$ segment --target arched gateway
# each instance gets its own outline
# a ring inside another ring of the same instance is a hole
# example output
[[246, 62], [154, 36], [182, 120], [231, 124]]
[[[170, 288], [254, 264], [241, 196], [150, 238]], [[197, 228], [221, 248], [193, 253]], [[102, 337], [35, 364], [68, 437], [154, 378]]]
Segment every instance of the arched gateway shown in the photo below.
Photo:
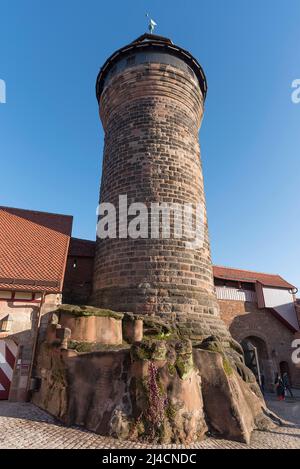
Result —
[[244, 351], [246, 365], [250, 368], [255, 375], [258, 383], [261, 385], [264, 383], [265, 388], [270, 391], [273, 390], [273, 386], [274, 380], [275, 370], [271, 355], [269, 352], [268, 347], [266, 341], [262, 338], [255, 335], [251, 335], [244, 338], [241, 342], [242, 347]]

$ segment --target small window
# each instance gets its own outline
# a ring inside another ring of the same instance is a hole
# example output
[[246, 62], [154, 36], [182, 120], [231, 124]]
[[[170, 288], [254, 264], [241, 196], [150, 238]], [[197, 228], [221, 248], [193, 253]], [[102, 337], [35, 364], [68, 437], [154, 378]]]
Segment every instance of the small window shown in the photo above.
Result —
[[73, 268], [76, 269], [77, 267], [77, 261], [76, 257], [73, 261]]
[[8, 291], [0, 291], [0, 299], [11, 299], [12, 295], [12, 292]]
[[241, 282], [241, 288], [245, 290], [254, 291], [255, 291], [255, 285], [254, 283], [246, 282]]
[[26, 293], [28, 292], [15, 292], [14, 297], [15, 300], [32, 300], [32, 293], [30, 292]]
[[239, 282], [230, 280], [226, 280], [226, 287], [231, 288], [239, 288]]
[[214, 282], [215, 286], [225, 286], [225, 280], [216, 278], [215, 277]]
[[131, 56], [127, 58], [126, 63], [127, 65], [131, 65], [135, 64], [135, 56]]

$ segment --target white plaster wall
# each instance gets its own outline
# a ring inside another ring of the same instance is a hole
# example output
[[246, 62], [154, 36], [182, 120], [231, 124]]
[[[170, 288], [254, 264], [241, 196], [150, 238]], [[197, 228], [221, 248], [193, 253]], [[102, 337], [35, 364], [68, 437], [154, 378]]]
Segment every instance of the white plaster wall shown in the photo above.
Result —
[[224, 286], [217, 286], [215, 287], [217, 299], [222, 300], [229, 300], [256, 302], [257, 300], [256, 292], [255, 291], [239, 289], [235, 288], [231, 288]]
[[294, 306], [293, 296], [287, 289], [273, 288], [264, 286], [263, 291], [265, 306], [274, 309], [277, 313], [297, 330], [299, 330], [299, 325], [296, 313], [295, 304]]
[[14, 334], [28, 330], [30, 330], [32, 323], [33, 307], [38, 308], [38, 304], [35, 305], [18, 302], [14, 302], [1, 300], [0, 303], [0, 321], [7, 316], [10, 315], [13, 321], [11, 329], [8, 334]]
[[[11, 330], [5, 333], [0, 332], [0, 339], [2, 335], [8, 336], [26, 331], [30, 334], [34, 331], [32, 331], [33, 322], [37, 315], [40, 305], [39, 301], [35, 303], [23, 301], [0, 300], [0, 325], [2, 319], [9, 315], [13, 319]], [[61, 303], [61, 294], [51, 294], [45, 296], [45, 302], [43, 305], [41, 313], [41, 321], [43, 321], [43, 316], [45, 316], [45, 321], [47, 321], [46, 313], [47, 313], [56, 309], [57, 305]]]

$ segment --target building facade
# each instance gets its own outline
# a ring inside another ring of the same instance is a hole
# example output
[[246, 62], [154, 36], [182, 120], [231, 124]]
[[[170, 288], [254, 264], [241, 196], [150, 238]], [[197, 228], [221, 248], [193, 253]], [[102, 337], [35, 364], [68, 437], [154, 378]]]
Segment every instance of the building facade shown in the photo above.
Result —
[[72, 217], [61, 215], [4, 207], [0, 207], [0, 399], [7, 399], [15, 401], [26, 401], [30, 394], [30, 379], [34, 365], [35, 352], [39, 341], [47, 324], [48, 314], [55, 309], [60, 302], [72, 224]]
[[292, 343], [299, 333], [299, 320], [297, 315], [295, 294], [297, 289], [278, 275], [274, 275], [229, 268], [214, 266], [214, 277], [216, 292], [222, 317], [234, 338], [243, 346], [246, 359], [248, 355], [248, 366], [252, 368], [259, 381], [263, 375], [266, 388], [272, 391], [276, 373], [288, 373], [292, 386], [300, 387], [300, 369], [292, 360], [293, 347]]

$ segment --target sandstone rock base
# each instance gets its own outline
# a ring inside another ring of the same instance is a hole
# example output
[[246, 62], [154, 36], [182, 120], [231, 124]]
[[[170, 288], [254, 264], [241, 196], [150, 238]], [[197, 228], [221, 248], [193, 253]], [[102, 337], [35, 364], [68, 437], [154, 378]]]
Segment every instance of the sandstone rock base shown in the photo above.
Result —
[[234, 440], [249, 443], [252, 431], [256, 428], [269, 429], [274, 425], [269, 417], [263, 398], [252, 374], [245, 366], [237, 344], [232, 343], [226, 347], [213, 336], [200, 343], [192, 345], [189, 340], [181, 340], [177, 338], [162, 340], [151, 338], [133, 344], [130, 348], [111, 351], [80, 353], [43, 343], [38, 356], [37, 373], [41, 379], [41, 389], [33, 395], [33, 402], [68, 424], [77, 424], [101, 434], [113, 436], [117, 438], [162, 443], [192, 443], [203, 439], [207, 433]]
[[71, 305], [61, 305], [56, 313], [59, 318], [59, 323], [62, 328], [68, 328], [71, 332], [72, 340], [90, 342], [97, 342], [105, 344], [114, 345], [122, 344], [122, 324], [123, 314], [113, 312], [113, 311], [99, 309], [88, 306], [83, 307], [83, 306], [78, 307]]

